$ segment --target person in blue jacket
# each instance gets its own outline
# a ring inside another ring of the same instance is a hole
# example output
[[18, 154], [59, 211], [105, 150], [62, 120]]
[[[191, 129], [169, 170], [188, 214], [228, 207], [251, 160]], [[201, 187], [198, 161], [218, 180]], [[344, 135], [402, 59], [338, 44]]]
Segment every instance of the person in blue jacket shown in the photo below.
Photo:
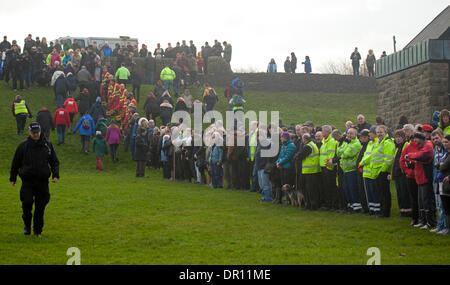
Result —
[[304, 69], [305, 71], [305, 73], [311, 73], [312, 71], [311, 63], [310, 60], [309, 56], [306, 56], [305, 59], [305, 61], [301, 63], [305, 65]]
[[234, 76], [236, 77], [232, 80], [231, 86], [232, 86], [234, 90], [237, 94], [242, 96], [243, 94], [243, 83], [238, 76]]
[[[276, 166], [280, 169], [281, 179], [281, 185], [285, 185], [287, 184], [291, 186], [291, 187], [295, 187], [295, 183], [294, 178], [295, 177], [294, 160], [293, 158], [296, 151], [296, 147], [290, 138], [290, 134], [287, 132], [283, 132], [281, 136], [281, 140], [282, 144], [279, 156], [276, 162]], [[286, 204], [290, 203], [289, 199], [286, 199]]]
[[267, 73], [277, 73], [277, 66], [274, 59], [272, 58], [269, 64], [268, 63]]
[[83, 116], [82, 116], [76, 125], [74, 129], [74, 134], [79, 128], [79, 133], [81, 138], [82, 148], [82, 149], [87, 155], [89, 152], [90, 137], [95, 135], [95, 123], [93, 119], [89, 114], [89, 112], [88, 112]]

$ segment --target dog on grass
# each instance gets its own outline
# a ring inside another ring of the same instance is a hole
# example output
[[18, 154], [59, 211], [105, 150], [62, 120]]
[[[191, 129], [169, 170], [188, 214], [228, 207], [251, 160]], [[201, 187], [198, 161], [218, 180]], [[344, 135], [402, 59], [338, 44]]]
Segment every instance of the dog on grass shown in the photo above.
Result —
[[284, 193], [285, 191], [286, 199], [289, 199], [291, 205], [297, 207], [301, 207], [304, 202], [304, 197], [302, 193], [298, 190], [295, 189], [288, 184], [284, 184], [281, 189]]

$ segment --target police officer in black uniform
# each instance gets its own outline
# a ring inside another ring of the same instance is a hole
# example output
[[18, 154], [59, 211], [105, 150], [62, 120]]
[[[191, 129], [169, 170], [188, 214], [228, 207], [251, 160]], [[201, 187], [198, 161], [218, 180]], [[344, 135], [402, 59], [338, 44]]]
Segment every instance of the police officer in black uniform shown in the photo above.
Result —
[[24, 230], [24, 235], [30, 235], [31, 231], [32, 212], [33, 202], [35, 206], [33, 226], [34, 235], [40, 238], [44, 222], [44, 210], [50, 198], [48, 179], [52, 173], [52, 183], [57, 183], [59, 176], [59, 161], [52, 144], [41, 135], [41, 128], [38, 122], [32, 122], [29, 127], [29, 137], [17, 147], [13, 160], [10, 173], [10, 181], [12, 186], [16, 186], [17, 175], [21, 176], [22, 184], [20, 192], [20, 197], [22, 204], [23, 213], [22, 217], [25, 225]]

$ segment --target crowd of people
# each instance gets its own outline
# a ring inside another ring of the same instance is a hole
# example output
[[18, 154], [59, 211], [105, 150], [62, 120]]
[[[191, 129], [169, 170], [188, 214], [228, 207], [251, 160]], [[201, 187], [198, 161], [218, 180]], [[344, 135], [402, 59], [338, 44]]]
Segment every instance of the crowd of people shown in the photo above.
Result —
[[[231, 131], [226, 131], [221, 120], [214, 121], [207, 129], [199, 133], [184, 125], [182, 120], [172, 124], [172, 115], [174, 111], [202, 110], [202, 115], [212, 110], [219, 99], [213, 87], [207, 84], [203, 86], [202, 101], [194, 100], [187, 87], [179, 97], [178, 90], [172, 93], [171, 88], [177, 75], [169, 66], [163, 69], [153, 91], [147, 96], [144, 106], [145, 115], [139, 113], [134, 95], [126, 89], [127, 80], [120, 75], [127, 74], [124, 63], [113, 73], [111, 67], [94, 56], [94, 61], [102, 70], [99, 82], [86, 65], [81, 65], [76, 75], [74, 89], [69, 82], [69, 74], [57, 67], [52, 76], [58, 107], [53, 116], [45, 107], [40, 110], [36, 119], [44, 141], [50, 141], [50, 130], [57, 128], [59, 146], [65, 143], [66, 126], [71, 133], [79, 132], [83, 152], [89, 155], [92, 136], [92, 148], [96, 158], [96, 166], [100, 171], [104, 168], [102, 159], [110, 152], [113, 164], [119, 161], [118, 149], [122, 141], [125, 152], [130, 151], [132, 159], [136, 162], [136, 177], [145, 177], [146, 168], [162, 169], [162, 177], [166, 179], [209, 185], [214, 188], [223, 188], [262, 193], [261, 201], [300, 207], [305, 210], [316, 210], [355, 214], [362, 213], [379, 218], [391, 217], [391, 201], [390, 180], [395, 182], [400, 216], [412, 219], [411, 226], [447, 235], [450, 218], [450, 157], [446, 154], [450, 147], [450, 112], [446, 110], [434, 112], [431, 124], [417, 125], [408, 124], [407, 118], [402, 116], [394, 132], [384, 125], [383, 119], [377, 116], [376, 125], [371, 126], [362, 114], [357, 116], [357, 124], [347, 121], [344, 132], [331, 125], [315, 126], [311, 120], [302, 124], [286, 126], [282, 123], [265, 125], [256, 121], [250, 121], [248, 131], [237, 128]], [[231, 111], [244, 113], [244, 84], [236, 76], [224, 93]], [[17, 122], [17, 134], [22, 134], [27, 116], [32, 117], [31, 108], [18, 94], [12, 104], [12, 112]], [[275, 156], [267, 157], [262, 154], [277, 139], [281, 148]], [[207, 142], [199, 146], [194, 145], [194, 140], [207, 138]], [[245, 145], [238, 145], [237, 140], [245, 137]], [[80, 94], [76, 97], [72, 96], [79, 86]], [[72, 121], [78, 112], [79, 118], [76, 124]], [[162, 124], [156, 125], [157, 117], [162, 119]], [[94, 48], [89, 46], [87, 58]], [[436, 208], [439, 214], [436, 220]]]
[[[131, 72], [127, 80], [138, 86], [142, 83], [155, 84], [155, 68], [156, 60], [163, 58], [175, 59], [180, 72], [189, 75], [196, 83], [196, 73], [207, 73], [208, 58], [214, 56], [222, 57], [229, 65], [232, 55], [232, 46], [225, 41], [221, 44], [217, 39], [211, 47], [207, 41], [197, 53], [197, 48], [191, 39], [189, 46], [184, 39], [181, 44], [177, 42], [174, 48], [170, 42], [165, 50], [158, 42], [153, 55], [146, 44], [142, 44], [141, 50], [135, 45], [128, 44], [121, 46], [117, 43], [113, 50], [106, 41], [103, 45], [98, 46], [96, 42], [86, 47], [82, 47], [76, 40], [69, 44], [65, 39], [61, 43], [57, 40], [48, 44], [45, 37], [33, 39], [31, 33], [24, 41], [23, 50], [15, 39], [10, 43], [5, 35], [0, 45], [0, 79], [8, 83], [12, 80], [12, 86], [14, 90], [20, 89], [29, 88], [36, 82], [40, 85], [45, 85], [55, 80], [52, 76], [56, 70], [64, 71], [65, 76], [70, 73], [76, 77], [83, 65], [99, 86], [102, 79], [102, 67], [106, 66], [111, 73], [123, 65]], [[145, 78], [141, 78], [137, 72], [132, 72], [136, 64], [132, 58], [136, 57], [145, 58]], [[111, 57], [117, 58], [113, 67]]]

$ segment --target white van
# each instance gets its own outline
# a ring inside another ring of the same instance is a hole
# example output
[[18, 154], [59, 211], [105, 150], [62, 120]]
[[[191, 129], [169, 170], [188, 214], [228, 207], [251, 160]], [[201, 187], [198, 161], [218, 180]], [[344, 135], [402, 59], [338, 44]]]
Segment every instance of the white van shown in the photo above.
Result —
[[59, 43], [62, 44], [65, 39], [68, 43], [72, 45], [72, 44], [75, 39], [77, 40], [80, 47], [85, 48], [94, 43], [96, 43], [99, 49], [106, 41], [109, 45], [113, 50], [117, 42], [120, 46], [127, 46], [129, 42], [132, 46], [137, 45], [138, 45], [138, 39], [136, 38], [131, 38], [127, 36], [121, 36], [118, 38], [96, 37], [72, 37], [68, 36], [66, 37], [62, 37], [58, 38]]

